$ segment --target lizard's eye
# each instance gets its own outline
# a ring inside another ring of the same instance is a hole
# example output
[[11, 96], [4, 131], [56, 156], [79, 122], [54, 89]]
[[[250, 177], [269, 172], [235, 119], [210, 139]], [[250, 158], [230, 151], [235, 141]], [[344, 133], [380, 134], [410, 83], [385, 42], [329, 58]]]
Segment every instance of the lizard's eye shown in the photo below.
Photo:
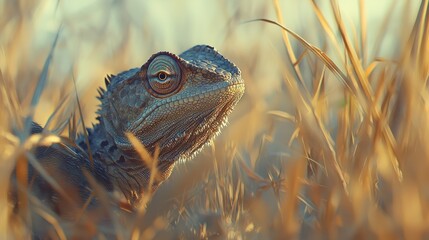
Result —
[[157, 55], [150, 63], [147, 69], [147, 74], [148, 86], [150, 89], [152, 94], [157, 97], [166, 97], [174, 93], [179, 88], [181, 81], [181, 70], [179, 65], [176, 60], [172, 57], [168, 55]]

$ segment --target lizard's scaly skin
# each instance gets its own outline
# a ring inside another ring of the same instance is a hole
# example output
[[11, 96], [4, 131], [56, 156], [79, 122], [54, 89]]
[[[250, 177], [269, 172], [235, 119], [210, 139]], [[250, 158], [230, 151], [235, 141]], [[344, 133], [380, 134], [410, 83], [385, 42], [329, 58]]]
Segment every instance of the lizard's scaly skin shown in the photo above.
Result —
[[[75, 154], [70, 154], [57, 147], [43, 148], [38, 149], [36, 154], [43, 166], [57, 179], [61, 179], [60, 184], [64, 189], [72, 188], [78, 191], [81, 204], [89, 197], [92, 190], [89, 177], [110, 192], [116, 190], [123, 193], [130, 204], [138, 203], [144, 191], [150, 187], [154, 189], [164, 180], [169, 177], [176, 161], [192, 158], [201, 148], [217, 135], [226, 122], [227, 117], [243, 94], [244, 86], [239, 69], [210, 46], [200, 45], [188, 50], [178, 56], [167, 52], [156, 53], [140, 68], [135, 68], [106, 78], [106, 90], [100, 89], [101, 107], [99, 111], [99, 124], [88, 130], [89, 148], [84, 135], [80, 136], [76, 142], [78, 147], [70, 147]], [[129, 132], [136, 136], [150, 153], [154, 153], [156, 146], [159, 146], [158, 167], [161, 177], [152, 186], [148, 186], [150, 173], [149, 169], [141, 159], [125, 134]], [[30, 169], [31, 186], [41, 195], [50, 201], [54, 198], [61, 198], [62, 194], [57, 194], [54, 188], [34, 170]], [[34, 134], [43, 130], [35, 124], [33, 128]], [[93, 162], [88, 159], [92, 152]]]

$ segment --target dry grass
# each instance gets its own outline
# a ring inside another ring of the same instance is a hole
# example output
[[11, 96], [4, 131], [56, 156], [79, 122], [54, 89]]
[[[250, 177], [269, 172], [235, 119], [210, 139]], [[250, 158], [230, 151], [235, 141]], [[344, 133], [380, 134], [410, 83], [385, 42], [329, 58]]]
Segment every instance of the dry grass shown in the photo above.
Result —
[[[22, 1], [0, 1], [0, 94], [0, 157], [0, 238], [25, 238], [30, 213], [38, 215], [54, 228], [50, 235], [60, 239], [93, 234], [96, 238], [141, 239], [195, 238], [260, 239], [298, 238], [309, 239], [346, 239], [350, 238], [415, 239], [429, 238], [429, 174], [429, 152], [427, 146], [429, 135], [429, 23], [428, 0], [423, 0], [417, 4], [404, 4], [399, 14], [394, 14], [394, 0], [379, 28], [368, 28], [374, 23], [367, 19], [366, 1], [356, 1], [358, 21], [353, 23], [335, 0], [321, 7], [317, 1], [308, 1], [306, 22], [301, 30], [291, 30], [284, 18], [288, 12], [278, 0], [254, 6], [246, 1], [229, 4], [221, 2], [214, 8], [225, 9], [224, 22], [214, 22], [223, 27], [224, 39], [213, 41], [221, 51], [240, 66], [246, 81], [247, 92], [231, 118], [231, 122], [220, 138], [193, 161], [180, 164], [170, 179], [153, 195], [147, 195], [147, 206], [132, 213], [118, 210], [108, 210], [114, 226], [105, 226], [85, 215], [77, 222], [66, 222], [44, 207], [38, 199], [21, 189], [19, 197], [25, 202], [17, 217], [11, 217], [11, 205], [7, 203], [8, 186], [13, 167], [17, 166], [17, 178], [25, 185], [27, 163], [31, 164], [49, 180], [49, 174], [43, 171], [29, 151], [34, 145], [58, 143], [73, 144], [65, 136], [73, 138], [82, 125], [93, 121], [96, 107], [95, 86], [101, 85], [103, 75], [140, 65], [150, 53], [160, 49], [158, 29], [148, 21], [140, 22], [130, 8], [131, 3], [110, 3], [109, 7], [97, 8], [91, 5], [69, 14], [65, 13], [65, 1], [45, 1], [33, 5]], [[36, 19], [38, 12], [50, 7], [54, 9], [52, 18], [61, 18], [61, 28], [53, 27], [44, 37]], [[33, 119], [47, 124], [52, 134], [28, 136], [29, 123]], [[183, 34], [172, 49], [183, 50], [202, 38], [193, 37], [192, 25], [187, 39]], [[99, 14], [103, 19], [110, 17], [118, 21], [90, 25]], [[80, 105], [76, 104], [75, 92], [79, 94]], [[103, 196], [103, 190], [96, 188], [95, 193]], [[142, 156], [152, 160], [142, 148]], [[81, 24], [81, 19], [88, 22], [89, 28]], [[53, 44], [57, 32], [59, 37], [57, 45]], [[88, 78], [100, 80], [87, 83]], [[76, 78], [77, 90], [72, 87]]]

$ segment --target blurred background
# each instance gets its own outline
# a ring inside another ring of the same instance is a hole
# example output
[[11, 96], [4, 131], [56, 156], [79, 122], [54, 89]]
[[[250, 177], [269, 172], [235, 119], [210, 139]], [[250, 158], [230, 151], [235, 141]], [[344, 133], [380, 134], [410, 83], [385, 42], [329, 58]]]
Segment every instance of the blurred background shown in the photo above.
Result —
[[[342, 0], [341, 1], [297, 1], [237, 0], [75, 0], [75, 1], [60, 1], [60, 0], [20, 1], [20, 0], [0, 0], [0, 69], [2, 78], [8, 87], [4, 89], [14, 90], [6, 97], [6, 90], [0, 100], [12, 99], [20, 113], [8, 113], [0, 117], [0, 125], [3, 129], [12, 129], [14, 117], [25, 116], [33, 111], [36, 122], [44, 125], [50, 116], [64, 99], [68, 103], [54, 121], [57, 124], [77, 112], [75, 92], [78, 94], [86, 123], [94, 123], [98, 106], [97, 86], [103, 86], [105, 76], [143, 65], [154, 52], [167, 51], [178, 54], [197, 44], [208, 44], [213, 46], [240, 68], [246, 84], [246, 92], [230, 118], [229, 124], [213, 145], [208, 147], [194, 161], [180, 164], [169, 182], [165, 183], [154, 197], [178, 188], [175, 180], [196, 172], [192, 164], [208, 165], [207, 175], [195, 177], [195, 182], [185, 188], [191, 193], [174, 204], [175, 210], [169, 209], [169, 215], [180, 228], [184, 214], [193, 220], [181, 226], [199, 229], [199, 233], [192, 233], [203, 238], [210, 235], [210, 230], [201, 230], [201, 222], [216, 229], [210, 219], [217, 219], [218, 214], [222, 220], [221, 229], [239, 222], [239, 226], [227, 233], [231, 236], [261, 236], [256, 234], [270, 234], [270, 227], [279, 231], [277, 236], [306, 236], [304, 223], [315, 224], [311, 229], [333, 237], [356, 235], [329, 235], [346, 222], [333, 216], [328, 217], [319, 212], [314, 216], [308, 208], [318, 209], [324, 202], [335, 202], [339, 212], [343, 207], [364, 213], [368, 202], [353, 199], [360, 203], [342, 206], [343, 195], [327, 194], [317, 199], [325, 199], [317, 203], [304, 188], [297, 187], [307, 184], [306, 174], [310, 170], [296, 163], [299, 159], [311, 162], [317, 150], [308, 151], [307, 145], [318, 145], [316, 140], [309, 144], [306, 141], [310, 139], [297, 137], [302, 133], [299, 118], [306, 119], [288, 81], [297, 82], [302, 98], [313, 99], [315, 112], [319, 113], [324, 131], [333, 138], [325, 141], [334, 145], [338, 158], [342, 150], [338, 141], [342, 129], [340, 112], [349, 104], [344, 83], [329, 69], [324, 66], [326, 63], [309, 50], [303, 43], [290, 35], [283, 35], [281, 28], [267, 22], [253, 20], [268, 19], [277, 22], [297, 34], [312, 46], [322, 50], [348, 78], [351, 70], [358, 68], [352, 62], [337, 21], [340, 21], [358, 56], [359, 63], [368, 75], [378, 62], [399, 62], [407, 44], [419, 11], [427, 7], [427, 1], [395, 1], [395, 0], [364, 1]], [[29, 103], [56, 35], [59, 36], [49, 68], [47, 82], [38, 105], [32, 110]], [[355, 108], [357, 117], [348, 122], [350, 129], [358, 129], [367, 120], [377, 129], [377, 119], [365, 119], [367, 105], [363, 104]], [[287, 204], [289, 195], [286, 192], [297, 195], [299, 204], [295, 202], [294, 224], [287, 220], [283, 204]], [[358, 223], [355, 232], [361, 227], [377, 232], [371, 228], [375, 223], [355, 216], [345, 214]], [[389, 90], [380, 80], [369, 81], [370, 86], [384, 94]], [[353, 182], [352, 168], [344, 168], [344, 182]], [[315, 96], [319, 93], [318, 85], [323, 78], [322, 105]], [[11, 151], [3, 151], [4, 159], [13, 158], [13, 147]], [[421, 216], [421, 229], [429, 221], [427, 215]], [[341, 188], [341, 184], [328, 181], [320, 184], [333, 184], [333, 188]], [[322, 214], [333, 228], [321, 224]], [[358, 147], [343, 153], [351, 157]], [[288, 221], [290, 230], [278, 230]], [[326, 168], [324, 160], [313, 160]], [[364, 236], [393, 236], [376, 233]], [[359, 142], [359, 133], [350, 145]], [[310, 125], [303, 126], [310, 132], [314, 130]], [[280, 222], [272, 219], [280, 213]], [[271, 189], [258, 196], [259, 190]], [[428, 56], [427, 47], [420, 50]], [[295, 179], [285, 185], [281, 181]], [[403, 224], [400, 222], [389, 223], [394, 226]], [[203, 190], [207, 196], [197, 196]], [[382, 75], [383, 70], [377, 72], [376, 77]], [[262, 209], [256, 213], [248, 209]], [[391, 158], [382, 154], [375, 157]], [[376, 201], [369, 195], [369, 202]], [[290, 54], [295, 54], [295, 63]], [[387, 77], [389, 68], [384, 69]], [[280, 184], [280, 190], [273, 185]], [[261, 222], [274, 221], [264, 225]], [[187, 214], [180, 211], [182, 206]], [[394, 215], [399, 219], [404, 215]], [[297, 74], [296, 66], [301, 67]]]

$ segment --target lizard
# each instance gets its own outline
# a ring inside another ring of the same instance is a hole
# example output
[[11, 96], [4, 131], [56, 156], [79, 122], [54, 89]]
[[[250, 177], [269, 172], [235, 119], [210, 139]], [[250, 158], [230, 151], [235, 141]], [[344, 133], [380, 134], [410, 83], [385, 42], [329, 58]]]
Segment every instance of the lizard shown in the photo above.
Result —
[[[220, 133], [221, 128], [226, 125], [228, 116], [244, 93], [245, 87], [239, 68], [209, 45], [197, 45], [178, 55], [164, 51], [153, 54], [140, 68], [133, 68], [115, 75], [108, 75], [105, 79], [105, 89], [100, 87], [98, 97], [101, 103], [97, 113], [97, 122], [91, 129], [87, 129], [87, 135], [81, 134], [75, 139], [75, 146], [68, 146], [68, 152], [55, 147], [39, 147], [34, 154], [43, 166], [58, 180], [63, 189], [75, 189], [81, 204], [87, 201], [93, 190], [86, 173], [108, 192], [120, 191], [131, 206], [136, 206], [142, 198], [146, 189], [156, 190], [159, 185], [169, 177], [178, 161], [191, 159], [206, 145]], [[30, 186], [48, 202], [54, 201], [59, 206], [61, 196], [31, 165], [29, 171]], [[157, 167], [160, 177], [149, 186], [150, 168], [144, 163], [126, 133], [134, 135], [152, 155], [159, 149], [157, 157], [158, 161]], [[31, 130], [33, 135], [43, 132], [43, 128], [34, 122]]]

